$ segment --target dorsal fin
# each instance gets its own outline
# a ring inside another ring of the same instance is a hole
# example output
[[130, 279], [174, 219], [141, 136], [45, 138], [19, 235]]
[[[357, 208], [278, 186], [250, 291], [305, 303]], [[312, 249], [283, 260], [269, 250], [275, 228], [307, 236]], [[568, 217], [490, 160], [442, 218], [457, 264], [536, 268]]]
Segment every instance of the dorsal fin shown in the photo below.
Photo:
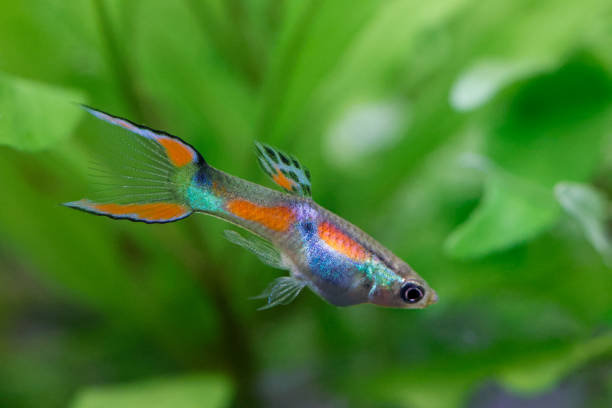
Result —
[[255, 142], [256, 149], [258, 157], [258, 162], [266, 174], [278, 185], [288, 192], [294, 194], [310, 197], [311, 193], [310, 171], [304, 166], [294, 157], [263, 143]]

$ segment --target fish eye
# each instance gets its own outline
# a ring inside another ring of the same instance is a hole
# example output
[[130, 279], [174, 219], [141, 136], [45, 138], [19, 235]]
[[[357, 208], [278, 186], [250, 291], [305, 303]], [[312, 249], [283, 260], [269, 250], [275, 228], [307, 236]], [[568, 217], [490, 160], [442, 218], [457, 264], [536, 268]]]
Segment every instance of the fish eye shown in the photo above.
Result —
[[425, 289], [421, 286], [413, 282], [406, 282], [402, 287], [400, 291], [400, 295], [403, 300], [408, 303], [415, 303], [419, 301], [424, 297], [425, 293]]

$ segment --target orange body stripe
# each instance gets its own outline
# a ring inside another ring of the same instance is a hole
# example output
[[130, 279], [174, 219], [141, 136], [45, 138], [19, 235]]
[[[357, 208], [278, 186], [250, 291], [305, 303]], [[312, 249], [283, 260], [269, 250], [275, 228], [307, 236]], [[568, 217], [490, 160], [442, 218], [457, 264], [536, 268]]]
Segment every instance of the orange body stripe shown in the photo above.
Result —
[[367, 255], [367, 251], [362, 246], [329, 222], [321, 222], [318, 227], [318, 234], [319, 238], [332, 248], [353, 260], [360, 262], [366, 261]]
[[105, 204], [93, 204], [91, 207], [97, 211], [115, 216], [130, 215], [140, 218], [144, 220], [157, 221], [167, 220], [185, 215], [190, 210], [181, 204], [167, 203], [137, 204], [121, 204], [107, 203]]
[[195, 159], [194, 155], [191, 149], [179, 141], [171, 138], [165, 137], [158, 137], [157, 141], [165, 148], [167, 156], [174, 165], [180, 167], [190, 163]]
[[280, 170], [278, 170], [276, 175], [273, 176], [273, 179], [276, 184], [287, 190], [291, 190], [291, 188], [293, 184], [293, 182], [286, 177]]
[[279, 206], [267, 207], [258, 205], [242, 199], [236, 199], [228, 202], [227, 207], [228, 211], [237, 216], [244, 219], [256, 222], [274, 231], [284, 231], [288, 230], [295, 220], [295, 216], [291, 210], [284, 206]]

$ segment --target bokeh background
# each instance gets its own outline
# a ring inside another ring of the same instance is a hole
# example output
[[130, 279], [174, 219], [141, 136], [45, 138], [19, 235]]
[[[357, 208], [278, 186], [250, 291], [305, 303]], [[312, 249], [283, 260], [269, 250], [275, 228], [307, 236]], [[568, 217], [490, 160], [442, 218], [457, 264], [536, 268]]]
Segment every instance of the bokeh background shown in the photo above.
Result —
[[[515, 0], [488, 2], [476, 0], [285, 0], [79, 1], [25, 0], [0, 3], [0, 405], [4, 407], [429, 407], [612, 407], [612, 258], [610, 202], [612, 195], [612, 3], [608, 0]], [[103, 138], [112, 127], [96, 122], [76, 106], [79, 101], [180, 136], [198, 148], [212, 165], [252, 181], [268, 183], [256, 165], [252, 143], [259, 139], [297, 155], [312, 171], [314, 199], [368, 232], [411, 264], [438, 291], [440, 303], [422, 311], [393, 310], [364, 305], [336, 309], [306, 290], [293, 304], [258, 313], [258, 301], [249, 300], [279, 274], [222, 238], [226, 223], [198, 215], [175, 224], [148, 225], [86, 215], [58, 204], [83, 197], [89, 186], [88, 161], [97, 155], [90, 138]]]

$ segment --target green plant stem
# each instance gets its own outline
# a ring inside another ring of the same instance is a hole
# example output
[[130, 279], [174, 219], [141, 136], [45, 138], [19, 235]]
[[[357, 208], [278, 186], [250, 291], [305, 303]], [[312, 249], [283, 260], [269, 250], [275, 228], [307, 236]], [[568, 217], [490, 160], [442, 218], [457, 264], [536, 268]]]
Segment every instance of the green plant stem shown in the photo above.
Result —
[[133, 112], [132, 113], [139, 119], [143, 119], [143, 108], [136, 89], [134, 80], [121, 49], [118, 44], [112, 28], [112, 24], [107, 10], [103, 0], [94, 0], [94, 4], [99, 22], [99, 26], [102, 33], [102, 38], [106, 44], [109, 60], [109, 64], [117, 79], [119, 89]]
[[278, 140], [272, 139], [265, 137], [269, 133], [272, 120], [279, 105], [282, 105], [282, 100], [285, 95], [291, 73], [299, 58], [299, 52], [309, 30], [308, 30], [315, 15], [317, 1], [310, 0], [305, 10], [300, 17], [296, 27], [292, 34], [275, 74], [271, 76], [275, 80], [268, 83], [262, 110], [255, 134], [258, 140], [265, 140], [270, 143], [277, 144]]
[[186, 0], [188, 6], [198, 17], [199, 25], [207, 38], [218, 53], [231, 65], [237, 66], [246, 80], [252, 87], [257, 88], [262, 84], [262, 61], [266, 60], [261, 56], [263, 51], [255, 49], [253, 35], [249, 32], [243, 5], [237, 0], [225, 0], [227, 13], [231, 19], [231, 30], [225, 29], [212, 17], [210, 12], [203, 3], [196, 0]]
[[[240, 323], [232, 309], [231, 295], [226, 272], [228, 268], [223, 263], [215, 262], [212, 269], [210, 258], [203, 255], [208, 252], [204, 236], [195, 222], [188, 222], [187, 228], [195, 249], [190, 256], [197, 254], [191, 267], [191, 271], [198, 279], [202, 285], [202, 289], [207, 292], [213, 301], [220, 316], [221, 328], [221, 339], [220, 347], [223, 351], [223, 355], [227, 357], [229, 366], [237, 386], [236, 403], [240, 406], [256, 407], [260, 405], [256, 396], [254, 388], [255, 372], [255, 356], [250, 346], [252, 342], [249, 333]], [[224, 249], [218, 259], [231, 259], [234, 248], [228, 245]]]
[[241, 55], [243, 60], [242, 64], [245, 74], [252, 84], [260, 86], [262, 78], [262, 72], [261, 61], [265, 60], [262, 56], [262, 50], [257, 50], [255, 46], [255, 37], [249, 28], [249, 25], [244, 6], [241, 0], [227, 0], [223, 3], [227, 6], [228, 13], [231, 19], [232, 26], [236, 28], [236, 45], [244, 51]]

